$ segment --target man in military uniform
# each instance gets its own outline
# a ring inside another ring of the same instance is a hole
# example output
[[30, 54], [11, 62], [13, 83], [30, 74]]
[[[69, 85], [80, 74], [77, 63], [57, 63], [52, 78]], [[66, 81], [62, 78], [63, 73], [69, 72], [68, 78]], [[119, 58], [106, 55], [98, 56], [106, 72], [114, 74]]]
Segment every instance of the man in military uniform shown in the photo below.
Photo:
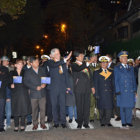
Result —
[[[95, 95], [94, 97], [92, 92], [91, 94], [91, 98], [89, 99], [91, 99], [90, 104], [90, 122], [94, 122], [95, 116], [95, 108], [96, 108], [97, 118], [99, 121], [99, 112], [96, 107], [96, 102]], [[91, 64], [89, 66], [90, 72], [91, 70], [92, 78], [93, 76], [94, 71], [99, 69], [100, 68], [100, 64], [97, 63], [97, 58], [98, 60], [97, 55], [98, 54], [95, 54], [94, 52], [90, 54], [90, 58]]]
[[95, 91], [95, 96], [97, 100], [97, 106], [99, 110], [100, 116], [100, 120], [101, 126], [105, 126], [105, 125], [109, 126], [113, 126], [110, 124], [111, 114], [112, 116], [113, 102], [114, 86], [114, 80], [113, 75], [114, 77], [113, 71], [109, 69], [107, 69], [109, 58], [106, 56], [101, 56], [99, 59], [101, 67], [99, 70], [95, 71], [93, 76]]
[[116, 91], [115, 91], [117, 95], [117, 106], [120, 107], [120, 113], [122, 125], [122, 128], [128, 128], [133, 126], [132, 123], [132, 109], [134, 108], [135, 104], [135, 94], [137, 89], [136, 88], [136, 80], [134, 74], [134, 69], [133, 67], [128, 65], [127, 62], [127, 60], [128, 52], [124, 51], [121, 51], [118, 55], [119, 58], [121, 63], [119, 65], [114, 68], [115, 82], [115, 87]]

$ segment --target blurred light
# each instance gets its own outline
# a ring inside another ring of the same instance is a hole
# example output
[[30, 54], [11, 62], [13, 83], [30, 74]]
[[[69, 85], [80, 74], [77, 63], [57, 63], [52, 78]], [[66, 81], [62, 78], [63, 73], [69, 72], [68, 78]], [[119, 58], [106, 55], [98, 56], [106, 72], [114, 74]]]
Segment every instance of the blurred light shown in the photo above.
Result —
[[61, 32], [65, 32], [66, 28], [66, 24], [61, 24]]
[[48, 35], [43, 35], [43, 36], [46, 40], [48, 37]]
[[120, 4], [120, 1], [117, 1], [117, 4]]
[[44, 52], [44, 50], [42, 49], [39, 51]]
[[36, 49], [40, 49], [40, 46], [38, 45], [36, 45]]
[[39, 55], [36, 55], [37, 58], [39, 58]]

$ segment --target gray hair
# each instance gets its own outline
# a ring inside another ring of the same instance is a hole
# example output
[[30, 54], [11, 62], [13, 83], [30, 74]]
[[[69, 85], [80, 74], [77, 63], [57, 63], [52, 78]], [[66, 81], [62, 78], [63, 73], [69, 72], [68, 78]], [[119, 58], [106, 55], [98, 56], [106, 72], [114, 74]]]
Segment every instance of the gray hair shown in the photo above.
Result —
[[53, 56], [57, 49], [59, 52], [59, 49], [58, 48], [53, 48], [51, 51], [51, 55]]

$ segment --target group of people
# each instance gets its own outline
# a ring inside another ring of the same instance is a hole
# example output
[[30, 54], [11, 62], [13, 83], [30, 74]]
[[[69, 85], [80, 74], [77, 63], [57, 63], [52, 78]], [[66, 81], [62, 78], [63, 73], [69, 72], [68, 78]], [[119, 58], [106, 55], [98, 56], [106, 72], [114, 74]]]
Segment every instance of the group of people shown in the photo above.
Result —
[[[119, 62], [115, 64], [111, 56], [112, 55], [100, 56], [98, 60], [98, 55], [93, 52], [85, 59], [84, 53], [82, 51], [78, 50], [69, 53], [69, 55], [65, 57], [61, 57], [59, 49], [55, 48], [50, 51], [50, 56], [44, 55], [40, 58], [42, 59], [41, 64], [39, 58], [32, 56], [28, 57], [26, 61], [18, 58], [14, 63], [9, 64], [9, 57], [3, 56], [0, 60], [0, 124], [0, 132], [5, 131], [4, 126], [4, 120], [6, 115], [6, 127], [7, 129], [11, 127], [11, 115], [14, 120], [14, 131], [16, 132], [25, 130], [26, 125], [34, 124], [32, 130], [37, 130], [39, 126], [43, 129], [48, 128], [45, 124], [45, 118], [47, 115], [47, 123], [53, 122], [53, 127], [57, 128], [61, 125], [62, 128], [66, 128], [66, 116], [70, 117], [68, 123], [72, 123], [75, 119], [77, 123], [77, 128], [81, 129], [82, 127], [89, 128], [89, 122], [94, 122], [95, 118], [100, 121], [101, 128], [105, 126], [111, 127], [110, 119], [115, 117], [116, 121], [121, 120], [122, 128], [127, 129], [133, 126], [132, 121], [132, 110], [135, 108], [140, 109], [140, 57], [138, 57], [136, 63], [128, 63], [128, 51], [122, 51], [118, 54]], [[72, 54], [76, 60], [71, 62]]]

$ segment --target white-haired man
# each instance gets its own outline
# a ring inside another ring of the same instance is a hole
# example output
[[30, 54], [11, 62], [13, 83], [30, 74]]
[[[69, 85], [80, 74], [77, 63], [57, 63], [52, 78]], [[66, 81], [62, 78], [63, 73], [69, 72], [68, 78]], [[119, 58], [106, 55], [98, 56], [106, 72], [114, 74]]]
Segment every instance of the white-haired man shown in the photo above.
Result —
[[65, 96], [67, 88], [69, 90], [70, 90], [69, 87], [68, 77], [67, 73], [66, 62], [71, 56], [72, 52], [65, 58], [61, 60], [61, 55], [59, 49], [55, 48], [51, 50], [51, 55], [50, 53], [51, 59], [48, 63], [49, 68], [50, 70], [51, 84], [49, 85], [50, 95], [52, 106], [52, 110], [54, 125], [55, 128], [59, 127], [59, 122], [64, 129], [66, 126], [66, 121], [65, 104]]

